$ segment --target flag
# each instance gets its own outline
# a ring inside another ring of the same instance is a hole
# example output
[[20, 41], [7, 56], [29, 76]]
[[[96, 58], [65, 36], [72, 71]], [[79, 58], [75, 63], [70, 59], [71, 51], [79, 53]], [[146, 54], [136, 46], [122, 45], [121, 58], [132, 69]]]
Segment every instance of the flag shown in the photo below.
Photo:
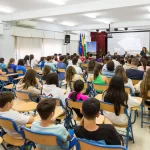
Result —
[[79, 46], [79, 55], [82, 55], [82, 35], [80, 33], [80, 37]]
[[84, 57], [84, 35], [82, 33], [82, 54]]
[[[85, 43], [84, 44], [84, 55], [86, 58], [86, 43]], [[85, 35], [84, 33], [84, 42], [85, 42]]]

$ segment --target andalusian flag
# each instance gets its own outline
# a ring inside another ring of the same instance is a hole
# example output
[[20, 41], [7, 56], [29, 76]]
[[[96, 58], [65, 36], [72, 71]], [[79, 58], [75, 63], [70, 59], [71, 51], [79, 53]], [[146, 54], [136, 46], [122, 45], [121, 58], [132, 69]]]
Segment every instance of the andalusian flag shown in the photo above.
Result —
[[[86, 58], [86, 43], [85, 43], [84, 44], [84, 55]], [[85, 42], [85, 35], [84, 33], [84, 42]]]
[[84, 54], [84, 35], [82, 33], [82, 57]]

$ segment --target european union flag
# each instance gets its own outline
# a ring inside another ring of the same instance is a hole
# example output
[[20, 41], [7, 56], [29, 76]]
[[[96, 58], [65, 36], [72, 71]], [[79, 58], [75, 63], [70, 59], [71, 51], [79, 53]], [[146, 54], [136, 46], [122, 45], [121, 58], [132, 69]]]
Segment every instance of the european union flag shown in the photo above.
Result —
[[82, 35], [80, 33], [80, 37], [79, 46], [79, 54], [82, 55]]

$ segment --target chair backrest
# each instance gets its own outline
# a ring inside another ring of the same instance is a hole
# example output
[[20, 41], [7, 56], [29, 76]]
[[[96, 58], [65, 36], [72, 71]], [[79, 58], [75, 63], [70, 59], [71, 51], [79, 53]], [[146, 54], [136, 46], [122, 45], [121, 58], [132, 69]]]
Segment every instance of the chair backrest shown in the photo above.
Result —
[[12, 68], [8, 68], [8, 73], [14, 73], [14, 70]]
[[17, 70], [17, 73], [20, 74], [24, 74], [22, 70]]
[[112, 78], [107, 78], [108, 83], [110, 83], [110, 82]]
[[150, 97], [150, 91], [149, 89], [147, 96], [148, 97]]
[[9, 81], [8, 77], [6, 76], [0, 76], [0, 81], [6, 82]]
[[46, 146], [58, 146], [58, 145], [60, 146], [58, 141], [60, 140], [60, 137], [59, 137], [54, 134], [47, 134], [41, 131], [42, 132], [34, 132], [31, 130], [23, 126], [21, 128], [21, 133], [24, 138], [37, 144], [43, 145]]
[[81, 101], [77, 101], [75, 102], [70, 99], [69, 98], [67, 102], [69, 107], [72, 108], [81, 109], [82, 107], [83, 102]]
[[29, 93], [27, 92], [20, 91], [16, 91], [15, 93], [16, 97], [22, 100], [24, 100], [31, 101], [31, 97]]
[[1, 127], [10, 131], [15, 131], [19, 133], [16, 123], [12, 120], [7, 118], [0, 117], [0, 125]]
[[87, 68], [88, 66], [88, 64], [86, 63], [81, 63], [81, 68]]
[[[84, 82], [84, 88], [82, 92], [82, 93], [86, 92], [86, 90], [88, 87], [88, 83], [86, 82]], [[71, 82], [71, 88], [73, 91], [74, 87], [74, 82]]]
[[83, 139], [77, 139], [77, 145], [76, 143], [77, 150], [126, 150], [126, 148], [122, 146], [107, 145], [102, 145], [95, 143], [88, 142], [86, 139], [86, 141]]
[[139, 84], [138, 83], [142, 80], [136, 80], [132, 79], [132, 81], [133, 85]]
[[35, 65], [34, 70], [38, 71], [42, 69], [40, 68], [42, 67], [36, 66]]
[[26, 70], [28, 70], [32, 68], [30, 66], [26, 66]]
[[58, 68], [58, 72], [61, 73], [65, 73], [67, 71], [64, 69]]

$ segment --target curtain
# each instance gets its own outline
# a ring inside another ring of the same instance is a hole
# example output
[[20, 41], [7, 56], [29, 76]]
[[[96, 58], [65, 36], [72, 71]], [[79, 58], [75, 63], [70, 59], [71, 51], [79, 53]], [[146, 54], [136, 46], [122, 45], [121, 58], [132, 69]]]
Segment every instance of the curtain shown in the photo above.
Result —
[[35, 59], [39, 60], [42, 55], [42, 39], [40, 38], [28, 38], [20, 37], [16, 37], [16, 58], [17, 60], [21, 58], [24, 58], [25, 55], [28, 55], [33, 54], [35, 57]]
[[49, 39], [43, 39], [43, 51], [42, 56], [50, 56], [55, 54], [55, 53], [59, 54], [60, 52], [62, 55], [63, 47], [63, 40]]
[[78, 55], [79, 51], [79, 41], [70, 41], [70, 44], [67, 44], [66, 49], [66, 53], [70, 53], [71, 55], [75, 53], [77, 53]]

